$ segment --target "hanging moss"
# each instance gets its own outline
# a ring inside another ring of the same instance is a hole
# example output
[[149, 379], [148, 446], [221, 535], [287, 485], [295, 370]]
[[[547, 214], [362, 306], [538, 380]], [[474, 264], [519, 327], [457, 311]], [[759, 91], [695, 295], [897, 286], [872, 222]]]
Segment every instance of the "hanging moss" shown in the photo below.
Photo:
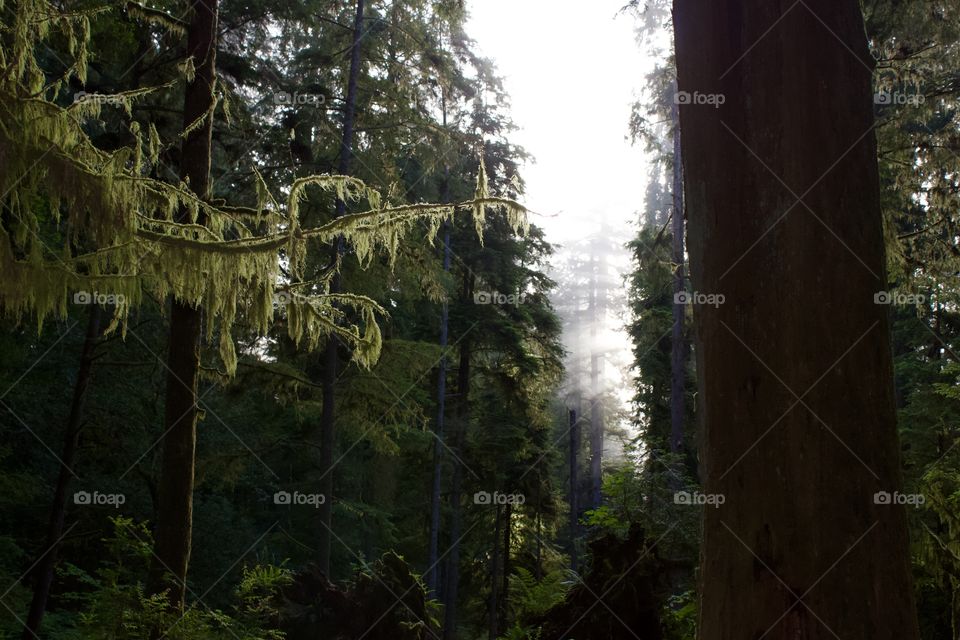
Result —
[[[204, 310], [208, 342], [219, 332], [220, 355], [228, 375], [233, 375], [238, 361], [230, 331], [241, 308], [252, 329], [263, 335], [273, 326], [277, 292], [285, 293], [283, 309], [292, 341], [312, 350], [334, 335], [351, 348], [355, 362], [369, 368], [378, 358], [383, 340], [377, 320], [387, 312], [369, 298], [346, 293], [330, 294], [330, 283], [340, 264], [312, 282], [301, 282], [310, 244], [327, 246], [342, 236], [364, 268], [381, 254], [393, 265], [403, 236], [426, 223], [426, 238], [433, 244], [441, 223], [461, 211], [471, 211], [481, 239], [487, 208], [504, 211], [516, 233], [527, 233], [527, 211], [515, 202], [490, 196], [485, 168], [481, 162], [474, 200], [458, 204], [383, 205], [380, 193], [352, 176], [314, 175], [295, 180], [284, 205], [279, 204], [256, 172], [258, 203], [252, 208], [209, 204], [198, 199], [187, 187], [147, 178], [164, 146], [155, 126], [128, 125], [134, 143], [110, 152], [97, 148], [83, 130], [84, 121], [99, 119], [102, 108], [121, 108], [129, 118], [131, 105], [143, 96], [172, 87], [175, 83], [107, 95], [87, 95], [64, 108], [53, 102], [33, 52], [52, 34], [64, 35], [76, 60], [61, 80], [84, 82], [91, 19], [103, 9], [65, 14], [45, 0], [24, 0], [17, 3], [11, 49], [0, 47], [0, 193], [5, 223], [0, 228], [0, 314], [19, 320], [33, 316], [41, 329], [46, 317], [64, 317], [73, 294], [108, 294], [115, 310], [110, 329], [125, 332], [129, 311], [140, 305], [145, 293], [160, 300], [169, 296]], [[305, 229], [300, 226], [299, 206], [312, 186], [348, 202], [368, 202], [369, 210], [342, 216], [322, 226]], [[129, 3], [130, 14], [152, 21], [167, 19]], [[285, 256], [294, 282], [280, 282], [281, 251]], [[188, 81], [194, 69], [190, 60], [181, 66], [182, 81]], [[213, 109], [187, 127], [185, 133], [214, 116]], [[74, 247], [88, 247], [89, 251], [74, 256]]]

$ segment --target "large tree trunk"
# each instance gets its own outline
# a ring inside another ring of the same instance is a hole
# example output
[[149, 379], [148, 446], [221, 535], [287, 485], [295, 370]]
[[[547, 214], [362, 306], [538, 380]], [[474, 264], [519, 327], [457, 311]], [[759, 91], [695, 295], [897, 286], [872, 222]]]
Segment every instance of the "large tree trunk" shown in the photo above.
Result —
[[704, 493], [725, 495], [723, 506], [705, 508], [700, 583], [699, 639], [916, 640], [918, 635], [908, 556], [904, 507], [875, 503], [875, 492], [895, 492], [901, 485], [887, 310], [873, 299], [886, 285], [871, 84], [872, 60], [867, 49], [859, 4], [854, 0], [674, 0], [679, 89], [692, 97], [680, 109], [693, 291], [725, 295], [724, 304], [695, 306], [702, 427]]
[[[320, 449], [319, 464], [322, 474], [319, 488], [325, 499], [319, 509], [320, 526], [318, 532], [318, 566], [326, 575], [330, 576], [330, 563], [332, 532], [332, 516], [334, 483], [335, 413], [335, 385], [339, 368], [337, 340], [332, 336], [326, 343], [323, 356], [324, 367], [322, 381], [322, 405], [320, 425]], [[357, 0], [353, 31], [353, 37], [338, 170], [341, 175], [349, 174], [353, 151], [353, 141], [357, 88], [360, 69], [360, 59], [364, 12], [364, 0]], [[342, 239], [338, 239], [333, 246], [334, 260], [338, 260], [343, 250]], [[342, 290], [339, 273], [331, 282], [331, 293], [338, 293]], [[335, 217], [341, 217], [347, 209], [344, 201], [337, 199]]]
[[56, 568], [60, 543], [63, 536], [68, 492], [80, 436], [84, 402], [92, 373], [94, 352], [100, 336], [100, 322], [102, 311], [99, 305], [91, 305], [89, 312], [88, 321], [64, 436], [64, 444], [60, 459], [60, 466], [50, 513], [44, 550], [35, 569], [36, 575], [32, 597], [23, 635], [23, 640], [32, 640], [39, 637], [39, 630], [46, 607]]
[[[159, 504], [155, 534], [155, 559], [151, 573], [151, 590], [156, 593], [167, 589], [171, 605], [178, 610], [183, 607], [191, 548], [197, 409], [197, 392], [202, 311], [174, 298], [171, 308], [161, 477], [159, 485]], [[195, 76], [185, 89], [184, 129], [208, 113], [202, 124], [185, 137], [181, 150], [181, 176], [200, 199], [209, 200], [213, 116], [209, 112], [214, 101], [218, 14], [218, 0], [197, 0], [188, 30], [187, 55], [194, 58]], [[180, 223], [188, 221], [187, 211], [179, 211], [177, 218]]]

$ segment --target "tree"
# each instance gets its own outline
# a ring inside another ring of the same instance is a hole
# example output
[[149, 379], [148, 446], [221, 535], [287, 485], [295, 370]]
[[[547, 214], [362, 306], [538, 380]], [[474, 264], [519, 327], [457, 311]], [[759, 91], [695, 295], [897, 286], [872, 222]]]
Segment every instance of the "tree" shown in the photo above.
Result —
[[[333, 479], [335, 436], [335, 386], [338, 369], [338, 344], [334, 336], [326, 342], [323, 353], [323, 396], [322, 411], [319, 428], [320, 434], [320, 456], [319, 465], [322, 472], [320, 491], [326, 498], [320, 508], [320, 527], [318, 531], [318, 563], [322, 571], [329, 575], [330, 567], [330, 554], [332, 535]], [[360, 73], [361, 47], [363, 36], [364, 0], [357, 0], [353, 26], [349, 69], [341, 138], [339, 169], [340, 175], [349, 175], [351, 165], [357, 97], [357, 86]], [[343, 240], [338, 236], [333, 243], [333, 261], [338, 262], [344, 250]], [[346, 201], [338, 197], [336, 204], [335, 219], [346, 214]], [[333, 294], [341, 293], [340, 274], [335, 274], [329, 288]]]
[[89, 311], [88, 323], [64, 434], [64, 444], [59, 461], [60, 465], [57, 478], [43, 553], [38, 560], [35, 583], [29, 611], [24, 628], [23, 639], [28, 640], [37, 636], [46, 608], [58, 559], [58, 550], [64, 534], [65, 517], [69, 485], [73, 473], [71, 468], [75, 463], [82, 425], [83, 409], [92, 373], [95, 349], [99, 338], [102, 309], [95, 304]]
[[858, 2], [821, 0], [792, 6], [787, 3], [675, 0], [674, 17], [685, 181], [691, 275], [696, 293], [725, 295], [724, 304], [695, 306], [697, 367], [701, 405], [704, 493], [725, 495], [725, 505], [705, 510], [700, 585], [700, 639], [773, 635], [769, 637], [918, 639], [907, 552], [907, 534], [904, 507], [875, 499], [879, 491], [895, 495], [901, 486], [887, 309], [873, 300], [886, 286], [872, 107], [872, 59], [867, 49]]
[[670, 390], [671, 420], [670, 453], [677, 454], [681, 452], [683, 445], [684, 417], [686, 412], [685, 391], [687, 361], [685, 331], [685, 302], [678, 299], [684, 292], [685, 282], [685, 215], [683, 203], [683, 184], [681, 146], [678, 108], [675, 104], [671, 114], [674, 123], [673, 142], [673, 166], [671, 224], [672, 248], [671, 260], [674, 266], [673, 291], [674, 299], [673, 304], [671, 340], [671, 385]]
[[[176, 298], [171, 301], [167, 370], [166, 398], [163, 428], [163, 457], [155, 538], [155, 562], [151, 581], [154, 592], [166, 591], [173, 609], [183, 609], [192, 537], [197, 411], [197, 387], [199, 374], [202, 312], [197, 306]], [[201, 201], [209, 201], [213, 121], [212, 111], [215, 106], [216, 58], [218, 35], [218, 0], [202, 0], [194, 6], [187, 34], [187, 55], [192, 59], [196, 70], [185, 90], [181, 176]], [[206, 219], [199, 215], [192, 221], [190, 211], [185, 208], [178, 212], [176, 221], [181, 224], [206, 224]]]

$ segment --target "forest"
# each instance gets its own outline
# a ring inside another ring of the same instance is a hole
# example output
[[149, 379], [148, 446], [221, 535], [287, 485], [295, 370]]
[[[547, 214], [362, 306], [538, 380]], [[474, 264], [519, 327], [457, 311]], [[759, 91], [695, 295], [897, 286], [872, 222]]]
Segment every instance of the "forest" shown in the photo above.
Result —
[[[0, 0], [0, 640], [960, 640], [960, 46], [960, 4], [945, 0], [614, 0]], [[572, 152], [547, 158], [527, 131], [538, 126], [511, 98], [521, 68], [545, 74], [562, 49], [585, 64], [540, 112], [549, 137]], [[559, 200], [582, 192], [597, 208], [543, 210], [545, 190]], [[624, 185], [612, 150], [621, 144], [640, 158]], [[486, 54], [517, 32], [519, 58]], [[636, 56], [621, 60], [608, 34], [617, 33]], [[602, 206], [610, 193], [627, 196], [629, 207]], [[600, 105], [613, 102], [624, 116], [610, 123]], [[569, 170], [544, 182], [537, 166]], [[554, 13], [576, 30], [555, 28]]]

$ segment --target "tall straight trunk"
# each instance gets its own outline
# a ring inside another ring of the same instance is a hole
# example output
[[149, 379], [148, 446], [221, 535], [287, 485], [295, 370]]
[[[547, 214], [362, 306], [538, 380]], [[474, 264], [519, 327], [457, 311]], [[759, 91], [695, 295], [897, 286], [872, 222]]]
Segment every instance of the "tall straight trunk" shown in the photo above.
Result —
[[99, 305], [92, 305], [89, 310], [87, 326], [64, 435], [64, 443], [60, 458], [60, 465], [54, 493], [43, 551], [35, 570], [35, 579], [32, 597], [23, 635], [23, 640], [32, 640], [38, 636], [54, 577], [60, 543], [63, 535], [68, 491], [80, 436], [84, 403], [92, 373], [94, 352], [100, 336], [100, 323], [102, 312]]
[[919, 637], [910, 571], [904, 506], [877, 503], [875, 493], [899, 491], [901, 481], [887, 307], [874, 303], [874, 294], [886, 288], [872, 96], [872, 60], [867, 47], [859, 4], [856, 0], [674, 0], [674, 17], [679, 89], [692, 97], [680, 107], [692, 284], [696, 292], [724, 294], [724, 304], [695, 306], [704, 493], [725, 495], [723, 506], [705, 508], [700, 575], [699, 640], [726, 640], [735, 638], [915, 640]]
[[466, 426], [466, 420], [457, 415], [456, 424], [456, 431], [453, 435], [452, 450], [454, 454], [453, 467], [451, 475], [449, 501], [450, 509], [449, 531], [450, 547], [446, 556], [443, 592], [444, 612], [442, 634], [443, 640], [452, 640], [456, 637], [460, 571], [460, 538], [462, 534], [462, 509], [461, 504], [462, 494], [463, 470], [459, 458], [463, 455]]
[[[431, 515], [429, 536], [428, 563], [426, 585], [429, 597], [435, 597], [438, 584], [439, 565], [439, 534], [440, 530], [442, 475], [442, 452], [444, 433], [447, 364], [445, 352], [448, 344], [448, 324], [449, 314], [447, 301], [442, 302], [439, 346], [443, 352], [439, 364], [437, 388], [437, 420], [434, 434], [433, 467], [431, 493]], [[448, 225], [445, 221], [443, 239], [443, 271], [450, 271], [450, 234]]]
[[534, 577], [538, 583], [542, 578], [542, 549], [543, 543], [542, 538], [543, 534], [542, 519], [542, 479], [539, 467], [538, 466], [537, 485], [536, 510], [535, 515], [536, 532], [535, 549], [535, 570]]
[[[446, 405], [446, 382], [447, 368], [446, 351], [448, 344], [449, 307], [446, 298], [442, 303], [441, 314], [439, 344], [442, 352], [439, 364], [437, 387], [437, 416], [433, 457], [433, 469], [431, 493], [431, 515], [429, 536], [428, 565], [426, 584], [429, 597], [435, 597], [439, 581], [439, 538], [440, 534], [443, 450], [444, 428]], [[443, 271], [449, 272], [451, 259], [449, 222], [443, 221]], [[449, 164], [445, 168], [441, 199], [444, 204], [449, 203]], [[442, 95], [442, 125], [445, 129], [447, 125], [446, 98], [444, 91]]]
[[[335, 385], [339, 368], [337, 340], [332, 336], [326, 343], [323, 354], [322, 395], [322, 406], [320, 424], [320, 445], [319, 466], [322, 473], [319, 490], [326, 497], [319, 509], [318, 550], [317, 564], [320, 570], [329, 576], [332, 535], [332, 517], [334, 482], [334, 452], [336, 440], [335, 425]], [[361, 45], [363, 34], [364, 0], [357, 0], [353, 29], [353, 38], [338, 169], [341, 175], [349, 174], [353, 153], [353, 142], [358, 78], [360, 73]], [[334, 260], [338, 260], [344, 249], [341, 237], [334, 242], [332, 251]], [[338, 273], [331, 282], [331, 293], [339, 293], [343, 287]], [[335, 217], [341, 217], [346, 211], [346, 203], [339, 199], [336, 203]]]
[[[463, 466], [460, 461], [464, 454], [470, 415], [469, 395], [471, 378], [472, 343], [468, 337], [461, 338], [457, 378], [456, 430], [453, 448], [454, 453], [449, 502], [450, 506], [450, 536], [451, 544], [447, 557], [447, 567], [444, 594], [445, 607], [444, 611], [443, 640], [452, 640], [456, 637], [459, 584], [460, 541], [462, 526], [462, 514], [461, 499], [463, 475]], [[468, 273], [464, 275], [463, 301], [471, 301], [473, 294], [472, 279]]]
[[579, 475], [578, 470], [579, 464], [578, 457], [580, 446], [580, 427], [576, 409], [569, 409], [569, 506], [570, 512], [569, 517], [571, 569], [576, 572], [579, 566], [577, 544], [577, 540], [579, 536]]
[[[590, 505], [594, 510], [600, 506], [602, 494], [602, 463], [604, 436], [604, 430], [601, 397], [597, 391], [597, 384], [592, 384], [594, 394], [591, 399], [590, 406], [590, 430], [589, 434], [590, 440]], [[596, 380], [598, 373], [598, 363], [600, 358], [596, 355], [592, 355], [592, 378]]]
[[491, 586], [490, 599], [488, 603], [488, 640], [496, 640], [498, 635], [499, 603], [500, 583], [498, 578], [500, 574], [500, 547], [501, 543], [502, 509], [498, 503], [495, 507], [495, 524], [492, 542], [492, 551], [490, 563], [490, 580]]
[[606, 262], [603, 256], [599, 255], [596, 246], [591, 247], [591, 282], [588, 303], [588, 312], [590, 316], [591, 353], [590, 358], [590, 430], [589, 434], [590, 452], [590, 487], [589, 502], [592, 509], [600, 507], [602, 486], [602, 464], [604, 432], [600, 391], [600, 364], [601, 354], [597, 352], [597, 342], [601, 321], [601, 273], [601, 264], [605, 268]]
[[507, 608], [509, 593], [509, 577], [511, 569], [510, 563], [510, 559], [512, 512], [513, 509], [511, 504], [504, 505], [503, 542], [503, 548], [501, 560], [501, 580], [500, 601], [498, 607], [498, 629], [503, 630], [507, 629], [509, 624], [507, 617]]
[[[202, 310], [174, 299], [171, 306], [162, 461], [153, 563], [150, 580], [151, 592], [167, 590], [170, 603], [176, 609], [183, 608], [191, 546], [197, 410], [197, 392]], [[195, 76], [186, 86], [184, 102], [184, 129], [207, 114], [202, 124], [186, 136], [181, 146], [181, 177], [201, 200], [209, 200], [213, 115], [208, 113], [214, 103], [215, 71], [218, 17], [218, 0], [199, 0], [194, 4], [187, 35], [187, 56], [194, 58]], [[176, 215], [179, 222], [189, 222], [188, 212], [182, 210]], [[205, 223], [201, 215], [198, 224]]]
[[675, 101], [672, 112], [672, 118], [674, 122], [673, 144], [674, 148], [673, 166], [672, 223], [672, 260], [675, 266], [673, 282], [674, 301], [672, 311], [671, 368], [671, 392], [670, 397], [671, 419], [670, 452], [676, 454], [682, 452], [685, 406], [685, 377], [686, 347], [684, 327], [685, 321], [685, 305], [677, 301], [676, 295], [684, 291], [685, 279], [684, 216], [682, 158], [678, 107]]

